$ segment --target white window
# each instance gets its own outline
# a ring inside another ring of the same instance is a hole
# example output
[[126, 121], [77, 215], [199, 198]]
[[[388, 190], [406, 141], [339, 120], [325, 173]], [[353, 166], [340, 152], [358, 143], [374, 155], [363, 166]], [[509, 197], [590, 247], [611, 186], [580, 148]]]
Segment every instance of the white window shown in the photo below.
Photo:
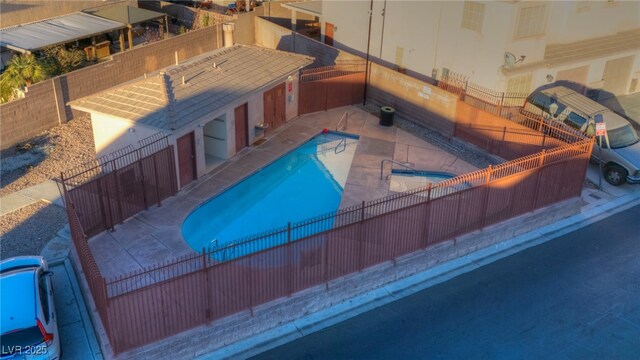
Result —
[[472, 30], [477, 32], [481, 32], [482, 28], [483, 21], [485, 9], [485, 4], [477, 2], [471, 1], [465, 1], [464, 6], [461, 27], [467, 29]]
[[518, 16], [514, 38], [521, 38], [545, 34], [544, 33], [546, 22], [546, 4], [537, 4], [535, 5], [525, 6], [520, 9]]
[[529, 74], [518, 76], [514, 76], [509, 78], [507, 84], [507, 88], [506, 92], [512, 93], [516, 93], [529, 94], [531, 90], [532, 82], [532, 75], [530, 72]]

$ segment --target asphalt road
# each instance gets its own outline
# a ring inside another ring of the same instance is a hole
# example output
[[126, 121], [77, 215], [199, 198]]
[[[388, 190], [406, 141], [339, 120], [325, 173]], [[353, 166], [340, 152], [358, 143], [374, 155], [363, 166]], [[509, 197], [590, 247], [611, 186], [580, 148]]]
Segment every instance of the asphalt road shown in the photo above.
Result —
[[256, 359], [640, 359], [640, 205], [546, 243], [498, 261], [408, 297], [362, 314], [344, 322], [259, 355]]

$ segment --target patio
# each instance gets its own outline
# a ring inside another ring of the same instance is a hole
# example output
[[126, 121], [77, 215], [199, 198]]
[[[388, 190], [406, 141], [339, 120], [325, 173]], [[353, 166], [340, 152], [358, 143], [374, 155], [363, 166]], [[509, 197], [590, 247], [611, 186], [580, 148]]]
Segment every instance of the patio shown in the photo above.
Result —
[[184, 219], [199, 205], [249, 175], [257, 171], [326, 128], [333, 129], [344, 112], [349, 112], [348, 125], [343, 131], [360, 136], [342, 198], [341, 207], [346, 207], [389, 195], [390, 181], [385, 176], [391, 172], [391, 164], [385, 164], [384, 179], [380, 179], [380, 162], [385, 159], [392, 159], [417, 169], [461, 174], [477, 170], [474, 166], [439, 148], [396, 127], [383, 127], [378, 124], [378, 118], [359, 107], [351, 106], [301, 116], [289, 122], [260, 145], [247, 148], [202, 178], [189, 185], [175, 196], [168, 199], [159, 207], [154, 207], [131, 218], [115, 228], [113, 232], [106, 231], [90, 239], [89, 244], [102, 274], [109, 279], [193, 253], [192, 249], [183, 241], [181, 228]]

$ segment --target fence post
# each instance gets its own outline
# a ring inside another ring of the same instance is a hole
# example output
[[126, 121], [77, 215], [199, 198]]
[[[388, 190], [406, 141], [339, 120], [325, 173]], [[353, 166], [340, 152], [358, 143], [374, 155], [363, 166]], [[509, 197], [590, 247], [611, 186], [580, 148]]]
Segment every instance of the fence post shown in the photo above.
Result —
[[142, 165], [142, 158], [140, 153], [140, 149], [137, 149], [136, 153], [137, 155], [138, 161], [137, 159], [139, 169], [141, 176], [141, 181], [143, 200], [145, 210], [148, 210], [147, 194], [146, 193], [145, 178], [144, 169]]
[[288, 286], [288, 297], [289, 295], [290, 297], [293, 292], [293, 267], [292, 260], [291, 237], [291, 222], [288, 222], [287, 227], [287, 247], [288, 269], [288, 281], [289, 279]]
[[205, 303], [206, 301], [205, 317], [207, 322], [211, 321], [211, 315], [212, 311], [210, 301], [209, 281], [207, 263], [207, 255], [208, 255], [205, 248], [203, 246], [202, 251], [202, 267], [204, 276], [205, 288]]
[[363, 268], [363, 262], [364, 234], [364, 230], [365, 208], [365, 201], [362, 201], [360, 219], [359, 233], [359, 237], [358, 242], [359, 240], [358, 263], [358, 271], [361, 271]]
[[116, 201], [118, 209], [119, 215], [119, 217], [117, 221], [121, 224], [123, 223], [124, 217], [122, 209], [122, 202], [123, 200], [121, 194], [120, 187], [120, 183], [118, 175], [118, 171], [116, 167], [115, 160], [112, 160], [113, 167], [113, 171], [112, 173], [113, 175], [116, 188]]
[[545, 159], [546, 150], [544, 148], [539, 155], [539, 160], [537, 170], [535, 194], [533, 200], [534, 202], [532, 211], [536, 209], [537, 208], [539, 191], [540, 183], [540, 179]]
[[483, 213], [481, 225], [481, 229], [482, 228], [486, 227], [488, 214], [487, 215], [489, 196], [491, 188], [489, 184], [490, 184], [493, 170], [491, 165], [490, 164], [487, 168], [487, 173], [484, 186], [485, 190], [485, 194], [483, 204]]
[[113, 220], [112, 222], [110, 211], [109, 212], [109, 222], [107, 222], [107, 219], [105, 213], [105, 206], [103, 196], [102, 177], [96, 180], [98, 189], [98, 194], [101, 213], [105, 229], [106, 228], [111, 228], [112, 231], [113, 229]]
[[152, 157], [154, 170], [154, 175], [156, 187], [157, 205], [157, 206], [161, 206], [161, 205], [160, 182], [158, 174], [156, 158], [157, 154], [156, 152]]
[[429, 219], [430, 221], [431, 204], [430, 206], [432, 188], [433, 184], [429, 183], [427, 191], [427, 200], [425, 204], [427, 208], [426, 211], [425, 226], [425, 230], [422, 236], [423, 240], [422, 244], [422, 248], [425, 249], [428, 245], [428, 240], [429, 236], [428, 235], [431, 223], [430, 225]]

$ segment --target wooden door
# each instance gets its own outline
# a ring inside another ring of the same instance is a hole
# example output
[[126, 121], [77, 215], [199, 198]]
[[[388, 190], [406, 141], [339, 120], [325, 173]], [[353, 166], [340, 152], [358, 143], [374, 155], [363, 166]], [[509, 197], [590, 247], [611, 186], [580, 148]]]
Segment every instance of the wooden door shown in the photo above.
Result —
[[178, 163], [180, 182], [180, 186], [183, 187], [193, 181], [196, 177], [196, 164], [194, 140], [194, 132], [191, 132], [177, 139]]
[[268, 125], [268, 127], [265, 131], [266, 134], [270, 133], [274, 127], [274, 119], [275, 115], [274, 108], [274, 92], [271, 90], [264, 92], [264, 123]]
[[264, 123], [268, 124], [267, 134], [283, 125], [286, 119], [285, 104], [285, 83], [283, 83], [265, 92], [263, 97], [264, 99]]
[[248, 107], [247, 103], [246, 103], [236, 108], [235, 109], [235, 134], [236, 152], [238, 152], [244, 148], [248, 145]]
[[334, 32], [334, 24], [326, 22], [325, 25], [325, 34], [324, 43], [328, 45], [333, 46], [334, 40], [333, 42]]
[[285, 104], [286, 106], [286, 97], [285, 93], [286, 89], [285, 82], [275, 88], [274, 105], [274, 119], [275, 127], [278, 128], [284, 124], [286, 119]]

